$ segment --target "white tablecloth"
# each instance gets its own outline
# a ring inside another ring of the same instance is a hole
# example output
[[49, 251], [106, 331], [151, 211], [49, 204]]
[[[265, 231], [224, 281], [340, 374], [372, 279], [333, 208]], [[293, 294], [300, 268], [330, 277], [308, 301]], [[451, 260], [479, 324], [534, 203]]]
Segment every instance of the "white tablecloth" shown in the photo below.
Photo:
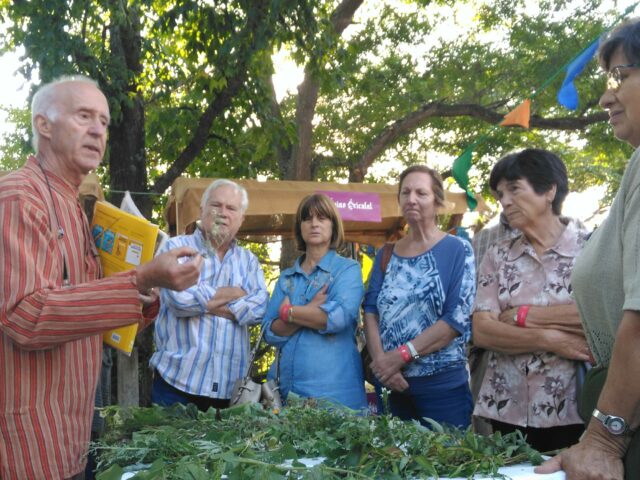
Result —
[[[534, 467], [529, 464], [520, 464], [501, 468], [498, 472], [513, 480], [565, 480], [565, 476], [564, 472], [559, 472], [547, 475], [534, 474]], [[300, 459], [299, 461], [307, 466], [311, 467], [322, 462], [323, 458], [310, 458], [308, 459]], [[121, 480], [127, 480], [131, 478], [135, 475], [135, 472], [131, 473], [125, 473], [121, 478]], [[440, 480], [467, 480], [463, 478], [448, 479], [442, 476]], [[475, 477], [476, 480], [490, 480], [490, 477]]]

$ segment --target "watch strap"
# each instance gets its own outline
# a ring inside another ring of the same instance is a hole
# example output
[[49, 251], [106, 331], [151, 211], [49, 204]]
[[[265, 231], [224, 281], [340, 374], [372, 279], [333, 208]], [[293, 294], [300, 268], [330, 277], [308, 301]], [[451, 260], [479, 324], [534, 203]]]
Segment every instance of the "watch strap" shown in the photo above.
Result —
[[[608, 415], [603, 413], [596, 408], [595, 408], [592, 414], [592, 416], [602, 423], [605, 428], [613, 435], [620, 436], [629, 434], [633, 433], [625, 419], [619, 416], [613, 415]], [[615, 427], [617, 423], [618, 427]]]
[[406, 341], [406, 345], [414, 361], [419, 359], [421, 357], [420, 356], [417, 351], [417, 350], [410, 340], [407, 343]]

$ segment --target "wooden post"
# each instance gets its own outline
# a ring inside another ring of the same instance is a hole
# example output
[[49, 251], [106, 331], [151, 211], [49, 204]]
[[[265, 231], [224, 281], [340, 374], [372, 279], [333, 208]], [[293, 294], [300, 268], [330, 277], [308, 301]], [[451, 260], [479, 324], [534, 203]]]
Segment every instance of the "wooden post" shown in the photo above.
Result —
[[138, 349], [134, 348], [130, 357], [119, 351], [117, 353], [117, 392], [118, 404], [123, 407], [139, 406]]

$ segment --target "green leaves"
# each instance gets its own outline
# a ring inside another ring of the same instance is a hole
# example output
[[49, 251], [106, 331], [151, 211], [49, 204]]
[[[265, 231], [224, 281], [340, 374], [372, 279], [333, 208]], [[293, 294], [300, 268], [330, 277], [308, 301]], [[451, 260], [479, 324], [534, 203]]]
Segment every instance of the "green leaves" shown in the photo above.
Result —
[[[445, 476], [470, 477], [475, 474], [495, 475], [501, 466], [525, 461], [540, 462], [541, 456], [529, 447], [519, 433], [503, 436], [481, 437], [469, 431], [461, 431], [434, 424], [434, 430], [428, 430], [416, 422], [406, 422], [387, 416], [357, 416], [352, 412], [337, 408], [314, 408], [296, 399], [279, 415], [275, 415], [255, 405], [237, 407], [222, 411], [218, 421], [214, 409], [206, 413], [197, 412], [179, 405], [166, 409], [160, 408], [119, 410], [116, 406], [105, 411], [109, 427], [107, 435], [93, 446], [99, 457], [100, 480], [113, 480], [129, 465], [146, 466], [145, 471], [137, 474], [136, 479], [190, 479], [219, 478], [224, 473], [229, 479], [256, 478], [283, 479], [293, 472], [295, 478], [310, 479], [357, 478], [417, 478]], [[302, 460], [323, 457], [322, 463], [307, 467]]]

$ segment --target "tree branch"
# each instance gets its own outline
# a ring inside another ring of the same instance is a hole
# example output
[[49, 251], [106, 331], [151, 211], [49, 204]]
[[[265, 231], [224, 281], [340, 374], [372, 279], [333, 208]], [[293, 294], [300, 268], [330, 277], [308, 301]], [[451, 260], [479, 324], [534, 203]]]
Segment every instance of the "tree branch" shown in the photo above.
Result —
[[[280, 126], [277, 133], [274, 133], [275, 146], [277, 153], [277, 159], [280, 172], [280, 178], [286, 179], [292, 177], [289, 162], [291, 155], [293, 145], [288, 138], [284, 127], [286, 122], [277, 99], [272, 73], [273, 65], [270, 60], [269, 67], [264, 69], [265, 74], [261, 79], [265, 86], [266, 93], [268, 96], [268, 104], [270, 116], [276, 119], [275, 123]], [[263, 108], [255, 108], [256, 111], [262, 123], [266, 125], [274, 121], [265, 117]]]
[[[416, 110], [386, 126], [373, 140], [367, 150], [363, 153], [352, 172], [353, 181], [362, 181], [368, 169], [379, 155], [401, 137], [424, 125], [429, 119], [439, 117], [472, 117], [495, 125], [503, 120], [504, 114], [478, 104], [445, 104], [441, 102], [432, 102], [423, 105]], [[544, 118], [533, 114], [530, 119], [530, 128], [554, 130], [574, 130], [584, 128], [595, 123], [605, 121], [608, 117], [605, 111], [581, 117], [570, 117]]]
[[204, 148], [209, 138], [209, 133], [215, 119], [229, 107], [233, 99], [247, 80], [249, 64], [255, 53], [259, 50], [260, 40], [257, 33], [261, 23], [266, 21], [268, 14], [268, 8], [261, 2], [255, 2], [256, 14], [247, 16], [248, 20], [240, 36], [246, 39], [252, 39], [247, 44], [246, 51], [239, 51], [236, 58], [238, 59], [237, 74], [227, 79], [227, 83], [223, 91], [217, 92], [201, 116], [199, 120], [192, 138], [189, 143], [165, 173], [158, 178], [152, 188], [152, 192], [161, 193], [167, 190], [176, 178], [180, 176], [188, 166]]

